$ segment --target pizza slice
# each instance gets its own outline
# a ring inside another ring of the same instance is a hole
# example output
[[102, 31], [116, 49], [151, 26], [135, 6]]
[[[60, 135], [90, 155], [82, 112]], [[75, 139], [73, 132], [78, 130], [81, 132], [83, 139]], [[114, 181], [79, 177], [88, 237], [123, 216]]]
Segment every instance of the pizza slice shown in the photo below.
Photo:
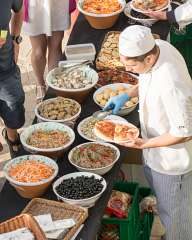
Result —
[[119, 142], [133, 140], [137, 138], [139, 134], [139, 133], [138, 129], [130, 125], [116, 124], [115, 128], [114, 139], [115, 142]]
[[103, 120], [98, 122], [95, 124], [95, 132], [98, 137], [102, 139], [107, 139], [105, 140], [113, 141], [114, 139], [115, 128], [116, 124], [111, 121], [107, 120]]

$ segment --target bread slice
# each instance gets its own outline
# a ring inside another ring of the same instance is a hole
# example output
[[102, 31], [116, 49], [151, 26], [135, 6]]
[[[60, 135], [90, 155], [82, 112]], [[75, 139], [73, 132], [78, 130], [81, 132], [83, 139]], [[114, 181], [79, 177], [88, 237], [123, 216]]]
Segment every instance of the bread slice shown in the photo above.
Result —
[[95, 133], [99, 138], [109, 141], [113, 141], [114, 139], [115, 128], [116, 124], [111, 121], [107, 120], [102, 120], [104, 121], [100, 121], [95, 124], [95, 128], [94, 129]]
[[115, 128], [114, 141], [117, 142], [127, 141], [136, 139], [138, 137], [139, 133], [138, 129], [134, 127], [131, 125], [129, 125], [117, 124]]

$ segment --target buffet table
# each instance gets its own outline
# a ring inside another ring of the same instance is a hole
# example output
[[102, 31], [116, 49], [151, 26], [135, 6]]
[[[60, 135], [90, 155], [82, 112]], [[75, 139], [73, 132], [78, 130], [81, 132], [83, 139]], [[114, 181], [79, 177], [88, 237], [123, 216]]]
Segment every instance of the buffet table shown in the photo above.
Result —
[[[112, 189], [114, 180], [117, 179], [118, 173], [121, 165], [126, 153], [126, 148], [120, 147], [121, 152], [121, 156], [119, 160], [115, 165], [111, 171], [104, 176], [107, 182], [107, 189], [102, 196], [97, 202], [95, 206], [89, 209], [89, 217], [85, 223], [83, 228], [79, 234], [76, 239], [79, 240], [94, 240], [96, 236], [98, 229], [100, 225], [104, 210], [110, 196]], [[79, 16], [71, 34], [69, 41], [69, 44], [89, 43], [91, 42], [95, 45], [97, 52], [100, 48], [102, 42], [107, 31], [122, 30], [128, 25], [128, 19], [122, 14], [114, 27], [110, 29], [104, 30], [98, 30], [92, 29], [82, 15]], [[22, 198], [18, 195], [13, 187], [7, 182], [6, 182], [0, 195], [0, 222], [1, 222], [18, 214], [20, 214], [23, 209], [30, 200]], [[99, 110], [97, 105], [93, 102], [91, 93], [89, 97], [85, 102], [82, 107], [82, 113], [80, 118], [77, 123], [83, 119], [90, 115], [97, 110]], [[57, 177], [59, 177], [65, 174], [77, 171], [68, 161], [67, 152], [62, 159], [58, 160], [59, 169], [59, 173]], [[155, 24], [152, 28], [152, 32], [160, 35], [162, 39], [166, 39], [169, 29], [169, 25], [165, 22], [160, 22]], [[136, 125], [137, 127], [139, 124], [138, 115], [138, 111], [136, 110], [127, 116], [127, 120]], [[56, 197], [53, 193], [51, 187], [43, 197], [45, 198], [56, 200]], [[75, 125], [76, 139], [74, 143], [71, 148], [85, 141], [78, 135]], [[46, 97], [49, 98], [53, 96], [49, 90]]]

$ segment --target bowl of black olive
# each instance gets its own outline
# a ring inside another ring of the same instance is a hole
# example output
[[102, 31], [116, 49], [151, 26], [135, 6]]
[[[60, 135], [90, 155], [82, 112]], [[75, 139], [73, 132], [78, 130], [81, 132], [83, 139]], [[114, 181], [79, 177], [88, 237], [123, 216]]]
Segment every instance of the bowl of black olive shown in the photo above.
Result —
[[74, 173], [68, 174], [61, 177], [54, 182], [53, 186], [53, 190], [58, 199], [58, 200], [62, 200], [64, 202], [72, 204], [79, 205], [83, 207], [90, 207], [94, 206], [96, 201], [98, 200], [105, 190], [107, 186], [107, 184], [104, 178], [103, 178], [99, 175], [93, 173], [85, 172], [76, 172]]

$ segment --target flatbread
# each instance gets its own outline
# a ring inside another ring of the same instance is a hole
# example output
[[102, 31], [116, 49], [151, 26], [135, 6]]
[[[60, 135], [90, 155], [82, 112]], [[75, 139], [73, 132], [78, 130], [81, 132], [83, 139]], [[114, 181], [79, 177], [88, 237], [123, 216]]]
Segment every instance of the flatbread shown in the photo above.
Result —
[[124, 141], [135, 140], [138, 136], [139, 133], [137, 128], [135, 128], [131, 126], [121, 124], [117, 124], [115, 128], [114, 139], [115, 142], [120, 142]]
[[95, 129], [95, 134], [100, 138], [108, 141], [121, 142], [125, 142], [127, 141], [136, 139], [139, 135], [139, 130], [135, 127], [130, 124], [131, 125], [125, 124], [118, 124], [108, 120], [103, 120], [96, 123], [95, 126], [94, 131]]
[[115, 140], [114, 139], [115, 128], [116, 124], [111, 121], [107, 120], [102, 120], [104, 121], [100, 121], [95, 124], [95, 133], [99, 138], [104, 139], [111, 141]]

